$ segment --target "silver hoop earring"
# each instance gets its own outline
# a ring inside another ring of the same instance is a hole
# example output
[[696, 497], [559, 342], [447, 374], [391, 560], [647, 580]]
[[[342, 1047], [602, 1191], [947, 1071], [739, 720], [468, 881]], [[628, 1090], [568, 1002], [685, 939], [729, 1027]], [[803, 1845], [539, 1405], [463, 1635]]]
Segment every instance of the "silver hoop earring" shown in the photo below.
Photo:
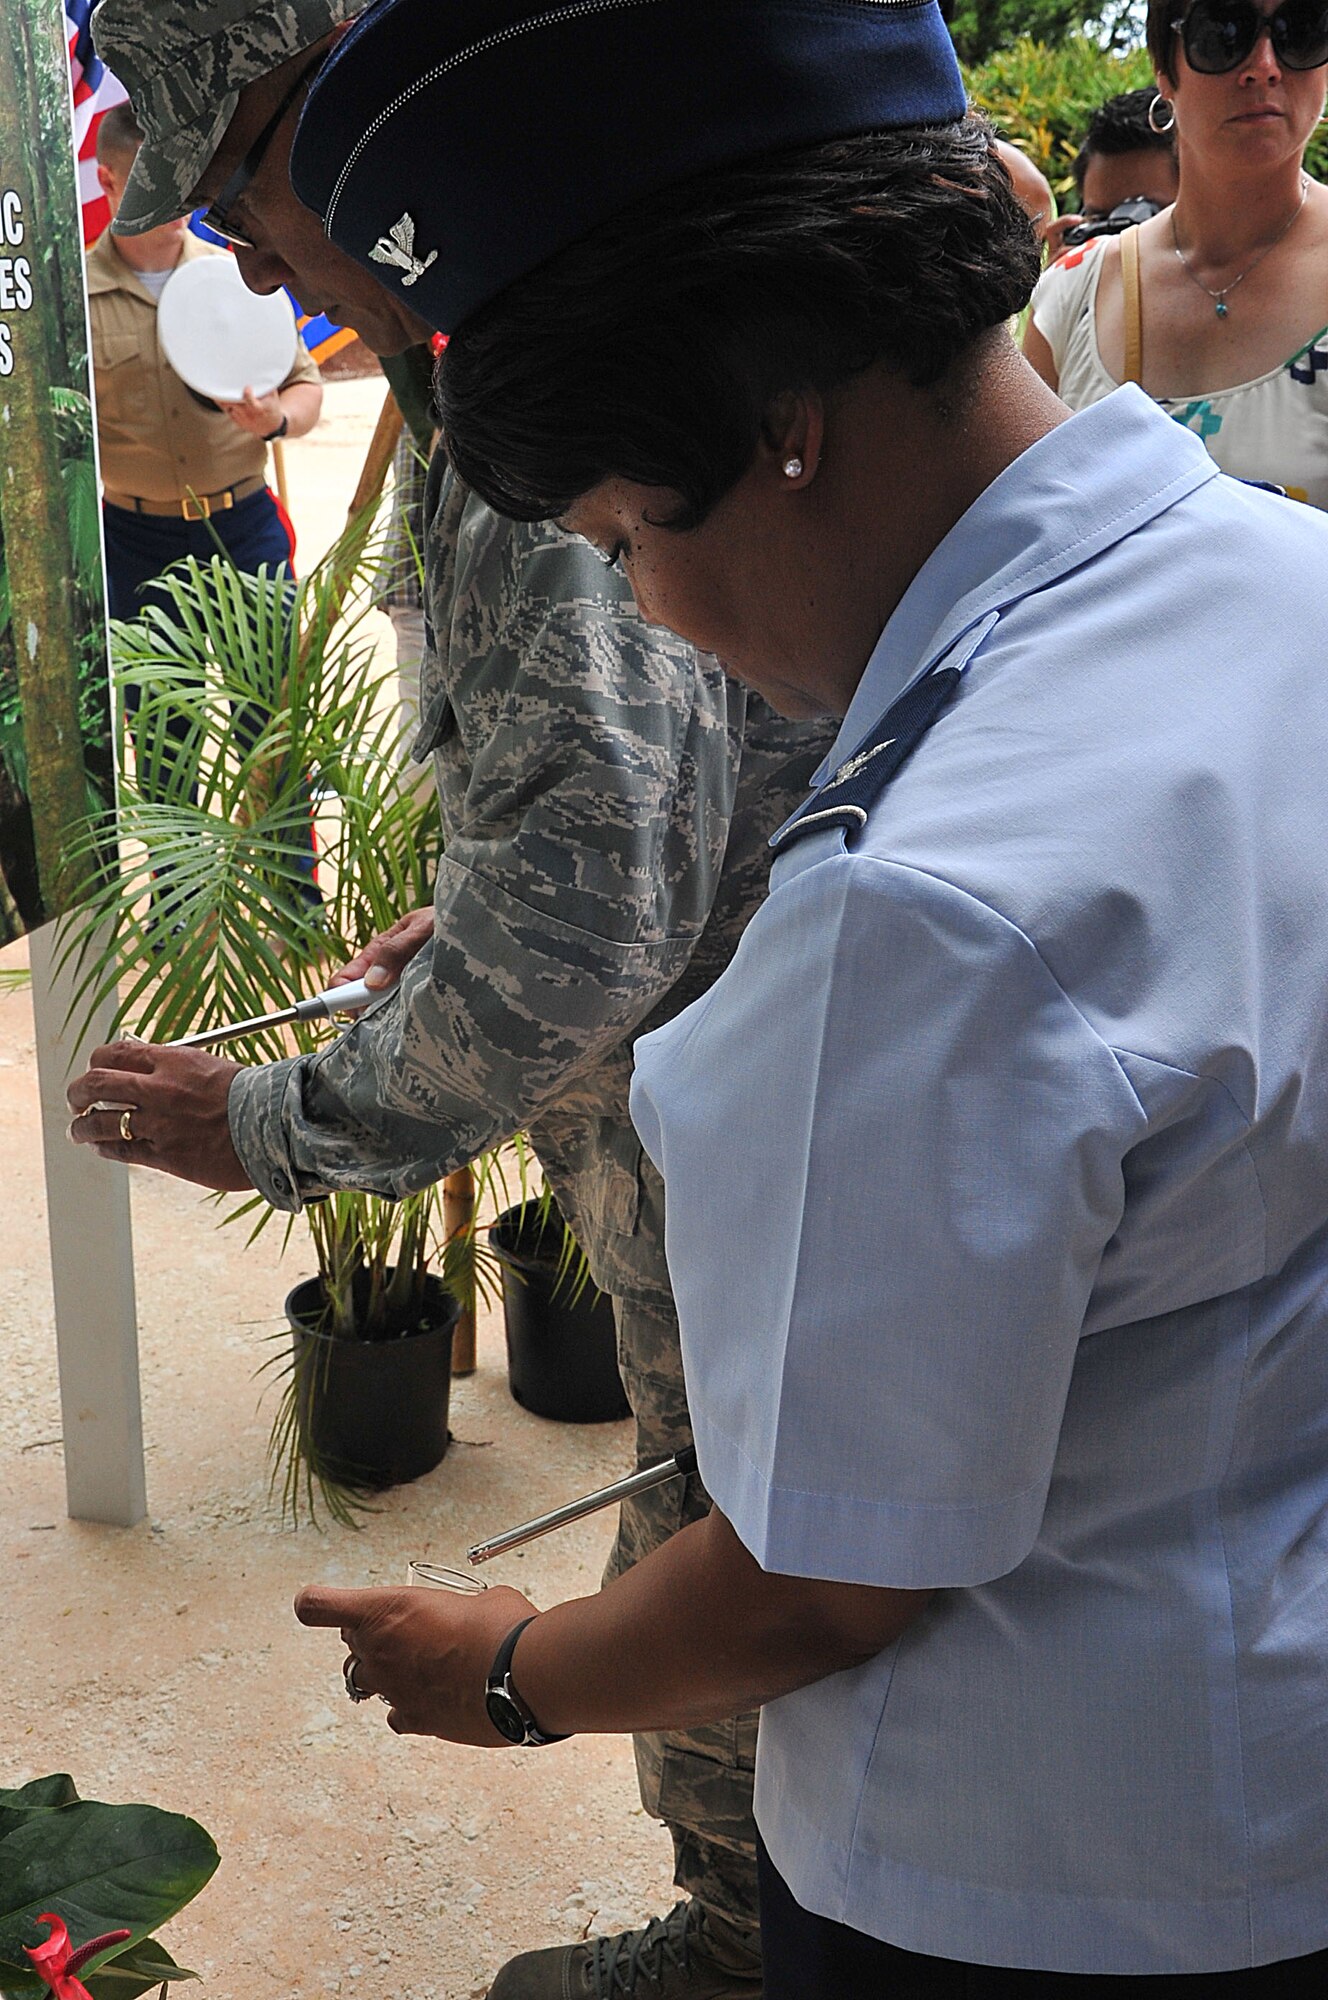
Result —
[[782, 468], [787, 479], [794, 480], [802, 476], [804, 467], [802, 459], [795, 456], [788, 459]]
[[[1176, 122], [1174, 104], [1159, 93], [1155, 94], [1148, 108], [1147, 121], [1150, 128], [1156, 135], [1163, 136], [1173, 131]], [[1158, 106], [1164, 106], [1168, 115], [1163, 123], [1157, 116]]]

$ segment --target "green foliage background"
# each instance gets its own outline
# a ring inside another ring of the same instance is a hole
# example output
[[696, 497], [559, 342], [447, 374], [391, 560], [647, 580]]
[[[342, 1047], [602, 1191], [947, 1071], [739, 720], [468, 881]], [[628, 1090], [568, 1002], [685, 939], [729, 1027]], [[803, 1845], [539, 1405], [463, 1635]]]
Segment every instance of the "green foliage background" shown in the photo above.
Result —
[[1142, 40], [1143, 0], [952, 0], [949, 6], [942, 4], [960, 60], [967, 65], [983, 64], [995, 53], [1025, 38], [1052, 45], [1062, 43], [1067, 37], [1089, 31], [1098, 44], [1117, 51], [1130, 48]]
[[1150, 84], [1153, 72], [1145, 49], [1115, 53], [1077, 33], [1054, 46], [1024, 36], [965, 73], [971, 96], [1000, 133], [1032, 158], [1062, 197], [1074, 191], [1070, 170], [1093, 111], [1110, 96]]

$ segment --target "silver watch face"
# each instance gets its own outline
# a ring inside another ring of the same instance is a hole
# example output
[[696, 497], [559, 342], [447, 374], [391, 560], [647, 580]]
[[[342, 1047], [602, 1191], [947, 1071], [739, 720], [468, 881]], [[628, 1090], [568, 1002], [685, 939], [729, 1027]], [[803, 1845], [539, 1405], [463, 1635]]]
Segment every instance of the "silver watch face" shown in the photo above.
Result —
[[504, 1738], [515, 1745], [524, 1745], [527, 1741], [527, 1722], [509, 1696], [499, 1688], [491, 1688], [486, 1691], [485, 1704], [488, 1715], [495, 1727]]

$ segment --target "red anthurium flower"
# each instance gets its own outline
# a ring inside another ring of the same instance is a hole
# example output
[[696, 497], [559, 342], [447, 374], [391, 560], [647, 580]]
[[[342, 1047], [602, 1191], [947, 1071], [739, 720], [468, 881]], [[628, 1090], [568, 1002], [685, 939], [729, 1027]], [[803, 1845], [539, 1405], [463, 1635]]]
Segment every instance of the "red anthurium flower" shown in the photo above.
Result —
[[91, 2000], [88, 1990], [77, 1976], [78, 1971], [93, 1957], [112, 1944], [122, 1942], [133, 1934], [128, 1928], [112, 1931], [91, 1940], [76, 1951], [71, 1951], [67, 1926], [56, 1913], [43, 1913], [36, 1920], [51, 1928], [47, 1941], [36, 1948], [24, 1948], [37, 1973], [56, 2000]]

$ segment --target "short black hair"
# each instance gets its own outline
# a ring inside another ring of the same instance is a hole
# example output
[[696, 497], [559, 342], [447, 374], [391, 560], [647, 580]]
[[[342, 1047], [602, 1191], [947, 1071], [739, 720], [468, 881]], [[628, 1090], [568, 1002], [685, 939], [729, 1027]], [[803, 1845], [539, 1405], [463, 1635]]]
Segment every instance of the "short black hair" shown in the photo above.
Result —
[[1156, 132], [1149, 123], [1148, 112], [1157, 94], [1151, 86], [1113, 96], [1095, 110], [1091, 117], [1083, 144], [1073, 163], [1072, 170], [1081, 200], [1085, 176], [1093, 156], [1118, 156], [1149, 149], [1174, 155], [1174, 135], [1173, 131]]
[[98, 128], [95, 145], [96, 158], [103, 163], [112, 159], [119, 161], [136, 154], [144, 136], [129, 103], [121, 102], [104, 113]]
[[879, 362], [922, 389], [940, 383], [980, 337], [1023, 309], [1039, 274], [1039, 247], [982, 118], [971, 113], [962, 122], [860, 135], [753, 159], [671, 186], [613, 218], [479, 309], [454, 334], [439, 371], [438, 395], [444, 438], [457, 474], [500, 512], [521, 519], [555, 518], [608, 477], [669, 488], [682, 498], [669, 526], [695, 528], [751, 465], [773, 400], [790, 389], [832, 390]]

